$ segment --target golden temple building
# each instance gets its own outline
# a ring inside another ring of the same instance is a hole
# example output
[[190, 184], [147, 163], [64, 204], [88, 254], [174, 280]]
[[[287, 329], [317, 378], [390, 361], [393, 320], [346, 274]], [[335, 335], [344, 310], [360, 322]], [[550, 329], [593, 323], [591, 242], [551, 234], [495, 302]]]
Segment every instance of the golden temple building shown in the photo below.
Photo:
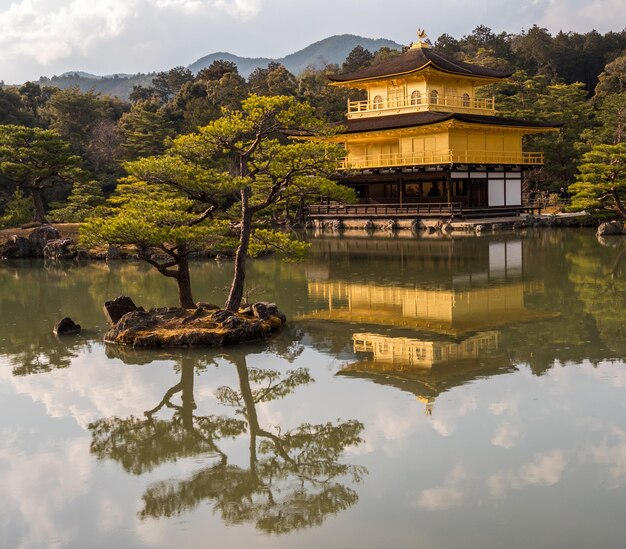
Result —
[[443, 203], [465, 209], [519, 210], [522, 206], [522, 181], [525, 172], [542, 166], [543, 152], [523, 150], [523, 137], [530, 134], [558, 131], [559, 124], [499, 117], [494, 99], [481, 97], [477, 90], [486, 85], [506, 80], [512, 73], [447, 59], [434, 51], [426, 40], [423, 32], [418, 32], [419, 39], [405, 52], [380, 63], [354, 72], [330, 76], [331, 85], [363, 90], [367, 93], [367, 100], [349, 101], [344, 130], [332, 139], [346, 147], [346, 156], [341, 166], [339, 181], [355, 189], [361, 202], [395, 204], [426, 203]]

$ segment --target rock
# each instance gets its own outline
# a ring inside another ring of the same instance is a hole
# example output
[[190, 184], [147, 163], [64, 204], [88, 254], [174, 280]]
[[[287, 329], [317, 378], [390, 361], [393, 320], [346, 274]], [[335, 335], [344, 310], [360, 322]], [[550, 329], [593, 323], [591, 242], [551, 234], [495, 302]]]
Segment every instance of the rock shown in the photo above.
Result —
[[310, 220], [307, 220], [305, 223], [304, 228], [309, 230], [314, 229], [315, 229], [315, 222]]
[[619, 235], [624, 234], [624, 225], [622, 221], [612, 221], [603, 223], [599, 226], [596, 232], [596, 236], [606, 236]]
[[282, 326], [283, 322], [278, 315], [285, 316], [275, 309], [275, 304], [267, 304], [264, 310], [279, 313], [264, 320], [257, 318], [247, 318], [222, 309], [209, 314], [205, 309], [199, 308], [194, 311], [180, 308], [164, 308], [152, 309], [147, 312], [140, 310], [131, 311], [122, 317], [117, 324], [112, 325], [105, 335], [105, 342], [129, 345], [136, 347], [162, 347], [223, 346], [251, 340], [265, 338], [268, 334]]
[[397, 231], [399, 227], [398, 222], [394, 219], [392, 219], [387, 222], [385, 226], [385, 230], [393, 232]]
[[330, 229], [334, 232], [340, 232], [344, 230], [345, 228], [343, 221], [340, 219], [336, 220], [334, 220], [331, 224]]
[[427, 226], [426, 229], [428, 233], [429, 234], [433, 234], [438, 231], [437, 230], [434, 226]]
[[370, 218], [364, 225], [364, 230], [369, 231], [374, 231], [376, 228], [376, 226], [372, 220]]
[[448, 233], [452, 232], [453, 230], [453, 226], [451, 222], [448, 222], [442, 226], [442, 231]]
[[258, 302], [251, 305], [253, 316], [262, 320], [269, 320], [273, 316], [278, 317], [283, 323], [286, 322], [286, 317], [283, 313], [279, 311], [277, 306], [275, 303], [265, 302]]
[[49, 225], [43, 225], [36, 228], [30, 233], [28, 237], [30, 248], [30, 257], [44, 257], [43, 251], [48, 241], [60, 239], [60, 234], [58, 230]]
[[417, 233], [424, 229], [424, 225], [419, 219], [415, 219], [411, 221], [411, 223], [410, 228], [413, 233]]
[[76, 250], [73, 247], [74, 242], [70, 239], [55, 239], [47, 242], [43, 249], [43, 255], [45, 259], [58, 261], [59, 260], [72, 260], [77, 254]]
[[30, 243], [28, 239], [17, 235], [12, 235], [0, 248], [0, 258], [5, 259], [14, 259], [30, 257]]
[[526, 228], [527, 225], [525, 221], [516, 221], [513, 225], [513, 229], [516, 230], [521, 230], [525, 228]]
[[53, 331], [54, 334], [59, 336], [68, 335], [73, 335], [78, 334], [81, 330], [81, 326], [77, 324], [76, 325], [70, 317], [66, 317], [56, 322]]
[[123, 316], [130, 312], [138, 311], [139, 310], [143, 312], [143, 309], [138, 308], [129, 296], [121, 296], [113, 300], [105, 302], [103, 310], [108, 322], [112, 324], [118, 323]]
[[106, 255], [105, 257], [106, 261], [114, 260], [118, 260], [122, 258], [122, 254], [120, 248], [116, 246], [109, 245], [107, 249]]
[[243, 321], [242, 319], [235, 315], [232, 315], [224, 320], [222, 323], [223, 328], [232, 329], [237, 328], [242, 325]]
[[475, 232], [479, 234], [489, 229], [488, 225], [480, 224], [474, 227]]
[[218, 309], [218, 310], [212, 313], [211, 315], [211, 319], [216, 322], [219, 323], [223, 323], [229, 318], [235, 315], [235, 313], [231, 311], [224, 309]]

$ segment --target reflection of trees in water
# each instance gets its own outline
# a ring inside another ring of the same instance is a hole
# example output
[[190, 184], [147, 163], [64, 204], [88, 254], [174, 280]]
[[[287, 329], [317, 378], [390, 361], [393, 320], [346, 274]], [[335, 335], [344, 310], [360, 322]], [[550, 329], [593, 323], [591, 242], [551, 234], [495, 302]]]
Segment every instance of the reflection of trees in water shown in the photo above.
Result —
[[605, 358], [622, 358], [626, 352], [626, 316], [623, 312], [626, 308], [626, 243], [622, 237], [614, 237], [614, 246], [606, 247], [594, 240], [583, 241], [580, 246], [568, 253], [567, 258], [570, 264], [569, 278], [575, 285], [575, 290], [584, 307], [584, 311], [593, 317], [601, 339], [611, 352], [611, 356]]
[[[358, 483], [366, 471], [361, 467], [340, 462], [346, 447], [361, 444], [362, 424], [354, 420], [320, 424], [305, 423], [286, 431], [275, 425], [270, 429], [260, 425], [257, 413], [257, 405], [286, 397], [297, 388], [313, 381], [307, 369], [297, 369], [285, 372], [247, 367], [244, 355], [229, 357], [236, 367], [239, 387], [220, 387], [216, 393], [218, 402], [233, 409], [235, 416], [197, 415], [193, 392], [196, 361], [193, 357], [182, 358], [180, 364], [180, 381], [166, 392], [162, 400], [142, 418], [106, 418], [91, 424], [92, 440], [91, 450], [100, 459], [108, 458], [119, 462], [129, 473], [142, 474], [162, 463], [183, 457], [203, 454], [215, 457], [215, 463], [195, 473], [188, 479], [157, 482], [150, 485], [143, 496], [144, 506], [140, 513], [141, 518], [171, 517], [193, 510], [203, 501], [210, 501], [227, 524], [253, 523], [264, 532], [281, 533], [321, 524], [327, 516], [344, 510], [357, 502], [359, 496], [348, 484]], [[228, 455], [219, 447], [220, 440], [238, 437], [248, 433], [248, 463], [246, 467], [230, 464]], [[157, 419], [156, 414], [165, 409], [173, 410], [171, 420]], [[172, 400], [180, 393], [180, 405]]]

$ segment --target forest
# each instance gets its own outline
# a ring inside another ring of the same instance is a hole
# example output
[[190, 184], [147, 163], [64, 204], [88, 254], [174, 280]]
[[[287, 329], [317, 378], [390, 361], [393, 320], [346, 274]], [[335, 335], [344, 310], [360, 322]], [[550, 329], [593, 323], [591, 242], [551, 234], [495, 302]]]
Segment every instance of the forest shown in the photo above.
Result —
[[[234, 63], [219, 60], [195, 74], [187, 68], [177, 67], [154, 75], [150, 84], [134, 86], [129, 101], [76, 88], [62, 90], [33, 82], [0, 88], [0, 228], [16, 226], [38, 217], [58, 222], [79, 222], [99, 212], [129, 174], [127, 166], [141, 159], [161, 155], [170, 149], [173, 142], [219, 120], [226, 112], [236, 112], [250, 95], [265, 97], [284, 96], [309, 104], [316, 119], [325, 123], [341, 123], [348, 99], [359, 99], [357, 92], [327, 86], [327, 74], [344, 72], [375, 64], [400, 53], [388, 47], [372, 52], [358, 46], [349, 54], [343, 64], [307, 69], [296, 76], [275, 61], [243, 78]], [[581, 207], [601, 207], [597, 197], [589, 193], [579, 169], [581, 162], [591, 162], [589, 155], [600, 146], [617, 147], [621, 155], [621, 184], [624, 188], [624, 119], [626, 107], [626, 31], [601, 34], [595, 31], [584, 33], [563, 32], [553, 35], [537, 25], [518, 34], [497, 33], [482, 25], [460, 40], [445, 34], [434, 40], [432, 46], [445, 57], [515, 72], [508, 82], [487, 86], [481, 91], [487, 96], [495, 96], [498, 115], [563, 122], [563, 130], [557, 135], [530, 137], [526, 147], [545, 151], [545, 166], [533, 172], [528, 186], [542, 191], [569, 187]], [[25, 184], [24, 167], [9, 166], [20, 154], [19, 149], [36, 155], [42, 168]], [[309, 193], [305, 200], [318, 198]], [[38, 190], [33, 194], [34, 179]]]

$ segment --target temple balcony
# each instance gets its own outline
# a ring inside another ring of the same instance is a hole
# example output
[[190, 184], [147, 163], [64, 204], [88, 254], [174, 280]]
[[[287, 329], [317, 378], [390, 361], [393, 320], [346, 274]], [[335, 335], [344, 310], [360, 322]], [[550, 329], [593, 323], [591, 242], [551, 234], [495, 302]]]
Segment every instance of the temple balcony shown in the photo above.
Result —
[[360, 156], [350, 156], [343, 159], [340, 165], [340, 170], [384, 168], [429, 165], [452, 164], [496, 164], [541, 166], [545, 160], [542, 152], [526, 152], [514, 153], [510, 152], [470, 151], [459, 152], [450, 150], [424, 153], [396, 153]]
[[449, 96], [439, 95], [435, 98], [430, 95], [418, 98], [408, 96], [386, 100], [380, 99], [357, 101], [348, 101], [348, 118], [354, 118], [376, 116], [383, 114], [399, 114], [433, 110], [433, 111], [454, 112], [472, 114], [495, 115], [495, 101], [494, 97], [484, 99], [470, 98], [466, 96]]

